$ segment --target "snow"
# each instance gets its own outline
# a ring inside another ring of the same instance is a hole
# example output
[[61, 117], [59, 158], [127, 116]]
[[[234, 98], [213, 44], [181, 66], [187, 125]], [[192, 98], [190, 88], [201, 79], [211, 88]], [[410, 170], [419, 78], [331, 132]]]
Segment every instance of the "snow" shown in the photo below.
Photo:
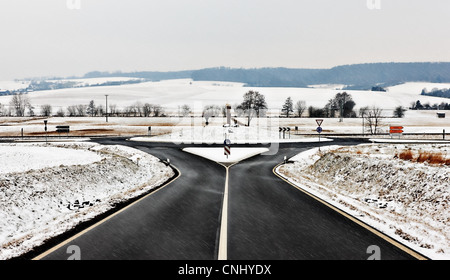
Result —
[[427, 144], [437, 143], [446, 144], [446, 143], [450, 144], [450, 141], [438, 140], [422, 140], [402, 139], [396, 138], [388, 139], [376, 138], [372, 138], [368, 140], [374, 143], [401, 143], [422, 143], [424, 144], [429, 143]]
[[224, 163], [234, 163], [242, 161], [246, 159], [269, 151], [269, 149], [265, 148], [241, 148], [231, 148], [231, 153], [228, 157], [224, 153], [224, 148], [184, 148], [183, 151], [197, 155], [208, 159], [215, 162]]
[[[195, 138], [190, 138], [191, 142], [195, 140], [201, 140], [216, 134], [219, 141], [223, 142], [222, 136], [225, 132], [223, 126], [226, 122], [226, 118], [218, 117], [209, 119], [210, 124], [204, 128], [206, 119], [199, 117], [188, 117], [184, 118], [172, 117], [110, 117], [107, 124], [104, 117], [53, 117], [48, 119], [48, 132], [57, 137], [56, 126], [61, 125], [69, 125], [71, 131], [68, 136], [115, 135], [129, 136], [148, 135], [148, 126], [152, 126], [152, 136], [161, 135], [157, 140], [173, 142], [170, 138], [176, 138], [176, 132], [183, 132], [183, 137], [190, 136], [193, 129]], [[314, 118], [263, 118], [252, 120], [250, 129], [241, 127], [242, 131], [248, 129], [247, 138], [235, 139], [245, 142], [244, 140], [256, 140], [256, 137], [249, 134], [260, 134], [259, 138], [271, 142], [279, 137], [278, 127], [291, 127], [291, 140], [303, 138], [295, 135], [294, 127], [298, 127], [298, 134], [316, 134], [317, 125]], [[443, 130], [450, 133], [450, 123], [448, 118], [437, 118], [435, 111], [407, 111], [405, 118], [382, 118], [381, 132], [388, 132], [390, 125], [403, 126], [405, 133], [437, 133], [442, 134]], [[44, 135], [44, 126], [42, 118], [20, 117], [0, 117], [0, 136], [20, 136], [22, 127], [25, 136]], [[362, 120], [358, 118], [349, 118], [340, 123], [338, 118], [325, 118], [322, 126], [326, 134], [354, 133], [362, 134]], [[442, 135], [435, 135], [434, 139], [442, 139]], [[244, 123], [244, 118], [237, 118]], [[214, 133], [211, 127], [216, 127]], [[175, 134], [169, 137], [170, 132]], [[285, 141], [289, 141], [289, 135]], [[402, 136], [403, 140], [408, 136]]]
[[450, 230], [449, 226], [450, 214], [449, 208], [450, 194], [450, 169], [449, 165], [421, 163], [399, 159], [397, 155], [404, 151], [411, 151], [416, 159], [422, 153], [429, 152], [440, 155], [445, 159], [450, 159], [450, 146], [435, 144], [366, 144], [352, 147], [343, 147], [333, 146], [322, 148], [322, 154], [315, 149], [301, 153], [289, 160], [295, 163], [279, 166], [276, 171], [291, 182], [337, 207], [432, 259], [450, 259]]
[[431, 91], [435, 88], [440, 89], [446, 89], [450, 88], [450, 83], [440, 83], [418, 82], [409, 82], [402, 84], [398, 85], [387, 88], [387, 90], [391, 93], [410, 93], [413, 95], [420, 95], [423, 89], [427, 89], [427, 91]]
[[124, 77], [102, 77], [100, 78], [87, 78], [71, 79], [49, 80], [49, 82], [60, 83], [71, 82], [75, 83], [77, 87], [83, 87], [97, 85], [103, 84], [109, 82], [121, 82], [138, 81], [142, 81], [142, 79], [140, 78]]
[[[39, 105], [52, 104], [54, 114], [61, 108], [65, 109], [71, 105], [83, 104], [87, 106], [92, 99], [96, 105], [105, 106], [105, 94], [108, 94], [108, 105], [117, 105], [118, 110], [139, 103], [161, 104], [168, 116], [178, 116], [180, 106], [186, 104], [190, 106], [193, 113], [187, 118], [172, 117], [168, 118], [109, 118], [109, 123], [106, 124], [103, 117], [93, 118], [49, 118], [49, 130], [54, 131], [56, 125], [70, 125], [72, 132], [82, 136], [86, 134], [85, 130], [95, 130], [89, 134], [128, 135], [147, 135], [147, 126], [152, 126], [158, 134], [168, 134], [177, 131], [187, 134], [191, 133], [190, 141], [199, 141], [210, 137], [197, 130], [192, 133], [188, 131], [192, 126], [201, 127], [205, 124], [201, 116], [204, 106], [212, 104], [220, 106], [227, 104], [235, 105], [242, 102], [243, 95], [250, 90], [256, 90], [265, 96], [269, 107], [268, 116], [273, 118], [262, 118], [257, 122], [266, 122], [267, 124], [256, 124], [257, 119], [253, 119], [251, 125], [261, 127], [270, 132], [259, 131], [260, 136], [256, 139], [251, 135], [246, 139], [236, 139], [236, 141], [251, 143], [257, 140], [271, 142], [278, 137], [277, 127], [282, 126], [299, 127], [299, 133], [315, 133], [316, 124], [314, 119], [306, 118], [278, 118], [282, 105], [288, 96], [295, 101], [304, 100], [307, 106], [322, 107], [341, 90], [333, 89], [333, 85], [315, 85], [316, 88], [269, 88], [245, 87], [239, 83], [212, 81], [193, 81], [189, 79], [181, 79], [114, 86], [61, 89], [49, 91], [38, 91], [27, 94], [37, 114], [41, 111]], [[450, 88], [450, 84], [416, 83], [408, 83], [388, 88], [389, 92], [355, 91], [347, 91], [356, 103], [355, 111], [364, 106], [378, 106], [383, 109], [383, 114], [388, 117], [393, 116], [393, 109], [398, 106], [408, 107], [414, 102], [420, 99], [422, 103], [438, 104], [449, 101], [447, 99], [420, 95], [422, 88]], [[442, 133], [443, 130], [450, 131], [450, 123], [447, 119], [438, 119], [435, 111], [409, 111], [405, 112], [405, 118], [382, 118], [381, 132], [388, 132], [390, 124], [404, 126], [404, 133]], [[25, 135], [44, 132], [41, 119], [4, 118], [0, 119], [0, 136], [19, 136], [23, 127]], [[340, 123], [338, 118], [325, 118], [322, 126], [325, 133], [362, 133], [362, 118], [345, 119]], [[11, 96], [0, 96], [0, 102], [6, 109], [11, 100]], [[224, 125], [224, 118], [210, 118], [211, 125]], [[105, 79], [84, 79], [79, 81], [93, 83], [109, 80]], [[239, 120], [246, 124], [246, 119], [242, 116]], [[166, 141], [167, 135], [159, 140]], [[111, 80], [127, 79], [118, 77]], [[232, 109], [233, 116], [238, 114]]]
[[24, 89], [28, 88], [30, 84], [30, 82], [22, 81], [0, 81], [0, 91], [10, 91]]
[[40, 147], [37, 149], [35, 145], [0, 145], [0, 174], [15, 172], [25, 172], [31, 170], [36, 170], [54, 167], [61, 165], [66, 165], [89, 164], [101, 160], [100, 156], [94, 152], [79, 150], [51, 147]]
[[[240, 83], [212, 81], [193, 81], [189, 79], [182, 79], [178, 80], [169, 80], [157, 82], [147, 82], [135, 84], [127, 84], [119, 86], [108, 86], [62, 89], [47, 91], [40, 91], [29, 93], [30, 101], [33, 106], [39, 106], [45, 104], [51, 104], [54, 108], [80, 104], [89, 104], [89, 100], [94, 100], [95, 104], [105, 104], [105, 94], [109, 95], [108, 104], [116, 104], [120, 109], [138, 102], [142, 103], [159, 104], [169, 111], [176, 111], [179, 106], [187, 104], [193, 108], [195, 113], [201, 113], [204, 106], [209, 104], [224, 105], [228, 103], [232, 105], [241, 103], [243, 95], [250, 90], [258, 91], [265, 96], [269, 108], [279, 112], [286, 98], [291, 97], [294, 101], [305, 100], [307, 106], [322, 107], [341, 90], [327, 85], [316, 85], [312, 88], [275, 88], [245, 87]], [[424, 86], [429, 88], [440, 87], [447, 87], [447, 84], [417, 83], [405, 83], [407, 84], [389, 88], [389, 92], [380, 92], [349, 90], [345, 91], [351, 95], [356, 104], [356, 109], [365, 106], [376, 106], [391, 110], [398, 106], [408, 107], [420, 98], [423, 104], [428, 102], [432, 104], [444, 102], [448, 102], [448, 99], [419, 95]], [[9, 104], [11, 96], [0, 96], [0, 104]], [[88, 79], [81, 82], [97, 83], [97, 80]]]
[[[1, 151], [12, 157], [0, 157], [0, 163], [3, 169], [0, 178], [0, 259], [8, 259], [22, 254], [41, 244], [48, 239], [68, 231], [77, 225], [113, 208], [115, 204], [125, 201], [149, 191], [165, 182], [174, 175], [173, 170], [151, 155], [132, 148], [121, 146], [104, 146], [88, 142], [84, 143], [34, 144], [0, 144]], [[34, 160], [41, 155], [45, 158], [41, 166], [24, 162], [22, 167], [10, 162], [10, 158], [29, 160], [25, 152], [29, 153]], [[14, 166], [6, 168], [10, 164]], [[55, 162], [51, 163], [52, 158]]]
[[[270, 143], [276, 143], [281, 142], [285, 143], [304, 142], [319, 142], [319, 138], [314, 137], [310, 138], [294, 135], [293, 131], [290, 137], [286, 131], [285, 139], [280, 138], [281, 135], [277, 125], [269, 125], [260, 123], [260, 126], [255, 126], [247, 127], [243, 126], [237, 127], [207, 126], [180, 126], [172, 127], [168, 133], [152, 137], [134, 137], [130, 139], [131, 141], [152, 142], [166, 142], [179, 144], [183, 143], [188, 144], [200, 144], [204, 143], [211, 144], [223, 144], [225, 139], [229, 139], [232, 144], [247, 144]], [[334, 140], [321, 137], [320, 141], [326, 142]]]

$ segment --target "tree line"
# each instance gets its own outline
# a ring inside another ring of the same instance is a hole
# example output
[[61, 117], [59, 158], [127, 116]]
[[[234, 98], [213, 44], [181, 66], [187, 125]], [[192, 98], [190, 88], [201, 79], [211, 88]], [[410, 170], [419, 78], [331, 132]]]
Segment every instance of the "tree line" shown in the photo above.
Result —
[[420, 94], [426, 96], [431, 96], [445, 98], [450, 98], [450, 89], [442, 89], [434, 88], [430, 91], [428, 91], [425, 87]]
[[450, 104], [446, 102], [441, 102], [440, 104], [434, 103], [436, 104], [431, 104], [428, 102], [424, 104], [419, 100], [418, 100], [415, 102], [411, 103], [411, 105], [410, 109], [413, 110], [450, 110]]
[[161, 117], [165, 116], [165, 111], [162, 105], [137, 102], [133, 104], [120, 109], [114, 104], [110, 104], [107, 109], [102, 104], [96, 105], [93, 99], [87, 104], [79, 104], [67, 106], [65, 110], [60, 107], [56, 111], [51, 104], [40, 105], [40, 110], [31, 104], [29, 97], [23, 93], [19, 93], [14, 95], [13, 95], [8, 105], [2, 104], [0, 102], [0, 116], [10, 116], [23, 117], [28, 116], [32, 117], [37, 116], [51, 117], [49, 116], [66, 117], [92, 117], [105, 116], [107, 112], [109, 116], [124, 117]]
[[298, 100], [295, 104], [291, 97], [287, 98], [281, 109], [282, 115], [284, 117], [290, 117], [294, 116], [299, 117], [303, 117], [307, 111], [309, 117], [318, 118], [316, 117], [327, 118], [334, 118], [338, 116], [345, 118], [354, 118], [358, 116], [354, 110], [356, 104], [353, 100], [350, 94], [346, 92], [341, 93], [337, 93], [334, 98], [328, 100], [327, 104], [323, 107], [307, 106], [305, 100]]

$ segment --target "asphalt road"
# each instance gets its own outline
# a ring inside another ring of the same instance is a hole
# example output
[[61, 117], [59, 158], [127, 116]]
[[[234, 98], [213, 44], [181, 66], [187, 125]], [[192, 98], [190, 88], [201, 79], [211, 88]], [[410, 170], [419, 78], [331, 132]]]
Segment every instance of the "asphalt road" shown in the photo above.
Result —
[[[220, 227], [220, 222], [225, 176], [225, 168], [202, 158], [183, 152], [177, 148], [164, 148], [140, 146], [141, 150], [148, 152], [162, 159], [169, 159], [182, 174], [179, 178], [160, 190], [142, 200], [110, 219], [77, 238], [43, 259], [66, 259], [71, 255], [67, 253], [67, 248], [72, 245], [80, 247], [81, 259], [115, 259], [128, 260], [150, 259], [164, 260], [183, 259], [204, 260], [215, 259], [217, 255], [218, 231]], [[114, 144], [117, 142], [106, 141], [102, 143]]]
[[274, 175], [272, 171], [275, 166], [283, 161], [284, 156], [291, 157], [304, 150], [316, 145], [301, 147], [282, 147], [277, 155], [273, 156], [259, 155], [230, 168], [229, 197], [228, 248], [228, 260], [332, 260], [337, 259], [354, 260], [362, 260], [367, 259], [372, 255], [367, 253], [369, 246], [374, 245], [379, 246], [382, 259], [410, 259], [412, 257], [388, 242], [311, 197], [288, 184]]
[[[379, 247], [382, 259], [412, 259], [412, 256], [321, 203], [288, 184], [273, 174], [272, 169], [282, 161], [284, 156], [291, 156], [318, 145], [317, 144], [291, 144], [281, 145], [277, 155], [262, 155], [251, 158], [231, 167], [229, 171], [228, 237], [227, 248], [229, 260], [256, 260], [345, 259], [366, 259], [370, 256], [367, 252], [368, 246], [375, 245]], [[217, 259], [222, 205], [225, 182], [225, 168], [208, 160], [180, 151], [185, 146], [150, 143], [128, 142], [118, 139], [105, 139], [98, 142], [105, 144], [125, 144], [142, 150], [163, 159], [169, 158], [172, 164], [181, 172], [181, 176], [173, 182], [42, 258], [45, 259], [66, 259], [70, 256], [66, 249], [73, 244], [80, 248], [81, 259], [105, 259], [212, 260]]]

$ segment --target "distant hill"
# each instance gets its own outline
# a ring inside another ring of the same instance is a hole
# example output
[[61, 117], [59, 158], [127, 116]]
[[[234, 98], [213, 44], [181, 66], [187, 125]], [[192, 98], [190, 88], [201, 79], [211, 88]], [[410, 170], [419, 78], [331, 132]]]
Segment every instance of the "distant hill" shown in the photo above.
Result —
[[450, 63], [446, 62], [438, 63], [379, 63], [347, 65], [334, 67], [330, 69], [302, 69], [280, 68], [257, 68], [251, 69], [220, 67], [196, 70], [165, 72], [152, 72], [148, 71], [123, 73], [119, 72], [112, 73], [106, 72], [90, 72], [82, 78], [112, 77], [115, 76], [141, 78], [153, 81], [172, 79], [180, 79], [189, 78], [195, 81], [220, 81], [239, 82], [254, 87], [307, 87], [308, 85], [325, 84], [342, 84], [347, 85], [347, 89], [356, 89], [369, 90], [375, 86], [390, 86], [407, 82], [423, 82], [450, 83]]
[[446, 98], [450, 98], [450, 89], [434, 89], [430, 92], [429, 92], [425, 89], [423, 89], [421, 95], [429, 96], [440, 97]]

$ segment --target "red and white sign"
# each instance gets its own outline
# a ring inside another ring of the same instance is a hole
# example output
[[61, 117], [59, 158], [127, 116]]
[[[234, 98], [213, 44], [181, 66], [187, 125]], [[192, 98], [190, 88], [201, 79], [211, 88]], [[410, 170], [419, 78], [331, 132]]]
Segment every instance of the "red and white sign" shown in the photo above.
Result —
[[405, 127], [401, 126], [390, 126], [390, 134], [402, 134], [404, 132], [403, 129]]

